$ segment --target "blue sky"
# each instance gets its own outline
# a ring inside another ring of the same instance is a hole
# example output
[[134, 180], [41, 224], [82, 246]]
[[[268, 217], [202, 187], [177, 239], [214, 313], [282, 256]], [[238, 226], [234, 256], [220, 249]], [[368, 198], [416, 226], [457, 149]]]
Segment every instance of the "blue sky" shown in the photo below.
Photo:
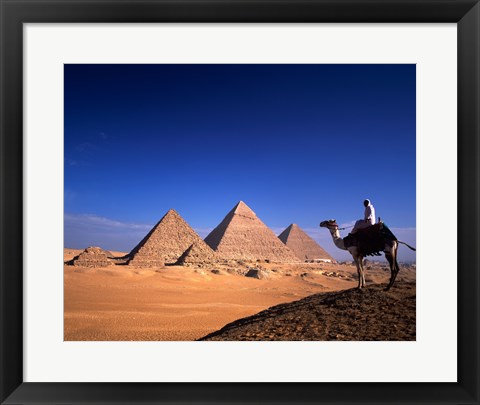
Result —
[[[278, 234], [291, 223], [297, 223], [337, 259], [349, 258], [333, 246], [327, 230], [318, 228], [319, 221], [335, 217], [339, 223], [348, 224], [363, 216], [363, 200], [368, 197], [376, 207], [377, 214], [407, 242], [415, 244], [416, 156], [416, 84], [415, 65], [65, 65], [65, 247], [77, 248], [98, 245], [111, 250], [129, 251], [170, 208], [175, 208], [190, 225], [203, 237], [220, 222], [229, 210], [241, 199], [248, 204], [266, 224]], [[411, 261], [415, 257], [403, 249], [401, 258]]]

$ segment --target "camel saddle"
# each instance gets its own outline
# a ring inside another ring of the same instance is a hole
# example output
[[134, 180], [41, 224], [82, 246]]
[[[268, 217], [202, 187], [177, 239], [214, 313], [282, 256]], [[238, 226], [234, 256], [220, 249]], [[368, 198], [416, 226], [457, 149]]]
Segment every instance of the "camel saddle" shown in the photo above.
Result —
[[388, 227], [382, 222], [377, 223], [366, 228], [360, 229], [355, 234], [350, 234], [344, 238], [343, 238], [345, 246], [347, 249], [352, 246], [357, 246], [360, 253], [364, 256], [380, 256], [385, 248], [385, 239], [393, 240], [397, 240], [397, 239]]

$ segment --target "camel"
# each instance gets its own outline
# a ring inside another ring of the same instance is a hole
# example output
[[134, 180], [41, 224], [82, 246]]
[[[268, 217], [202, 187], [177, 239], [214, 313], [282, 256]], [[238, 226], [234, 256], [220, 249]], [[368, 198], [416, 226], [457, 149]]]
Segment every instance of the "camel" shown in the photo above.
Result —
[[399, 271], [399, 266], [397, 260], [397, 252], [399, 243], [403, 244], [415, 251], [416, 249], [404, 242], [398, 240], [383, 222], [379, 221], [379, 223], [364, 229], [358, 230], [356, 234], [343, 238], [340, 237], [339, 227], [335, 219], [320, 222], [320, 227], [325, 227], [330, 231], [334, 244], [340, 249], [349, 251], [353, 258], [357, 269], [359, 281], [357, 289], [365, 288], [365, 281], [363, 263], [364, 256], [373, 255], [379, 255], [383, 251], [390, 267], [391, 275], [389, 283], [385, 289], [386, 292], [392, 287]]

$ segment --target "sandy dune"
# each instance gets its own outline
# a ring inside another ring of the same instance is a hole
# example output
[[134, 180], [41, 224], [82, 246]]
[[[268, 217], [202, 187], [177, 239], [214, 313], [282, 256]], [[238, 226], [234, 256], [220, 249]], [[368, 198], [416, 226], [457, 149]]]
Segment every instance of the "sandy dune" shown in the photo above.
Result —
[[[277, 304], [291, 302], [313, 294], [350, 288], [356, 286], [356, 271], [353, 266], [315, 263], [295, 264], [253, 263], [230, 263], [207, 268], [172, 266], [155, 269], [143, 269], [120, 265], [94, 269], [70, 266], [64, 267], [64, 340], [195, 340], [207, 335], [238, 319], [250, 316]], [[382, 283], [388, 280], [390, 271], [384, 271], [379, 265], [367, 271], [367, 283]], [[261, 280], [244, 276], [249, 267], [259, 268], [266, 276]], [[398, 280], [415, 281], [415, 269], [402, 269]], [[65, 249], [65, 261], [81, 251], [71, 249]], [[125, 254], [121, 252], [111, 252], [119, 256]]]
[[309, 340], [318, 341], [331, 340], [354, 341], [390, 340], [407, 341], [416, 339], [416, 291], [414, 282], [398, 282], [397, 287], [386, 292], [382, 284], [373, 284], [368, 288], [359, 290], [356, 288], [345, 290], [315, 294], [294, 302], [274, 306], [253, 316], [234, 321], [220, 330], [199, 340], [235, 341], [248, 340], [268, 341], [277, 340]]

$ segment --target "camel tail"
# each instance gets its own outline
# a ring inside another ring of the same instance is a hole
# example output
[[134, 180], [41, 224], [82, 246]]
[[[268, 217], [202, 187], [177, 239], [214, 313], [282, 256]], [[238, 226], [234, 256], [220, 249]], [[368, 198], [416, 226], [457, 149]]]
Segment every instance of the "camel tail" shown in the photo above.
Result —
[[397, 242], [402, 244], [406, 246], [410, 249], [414, 251], [416, 251], [416, 248], [415, 248], [404, 242], [397, 240]]

